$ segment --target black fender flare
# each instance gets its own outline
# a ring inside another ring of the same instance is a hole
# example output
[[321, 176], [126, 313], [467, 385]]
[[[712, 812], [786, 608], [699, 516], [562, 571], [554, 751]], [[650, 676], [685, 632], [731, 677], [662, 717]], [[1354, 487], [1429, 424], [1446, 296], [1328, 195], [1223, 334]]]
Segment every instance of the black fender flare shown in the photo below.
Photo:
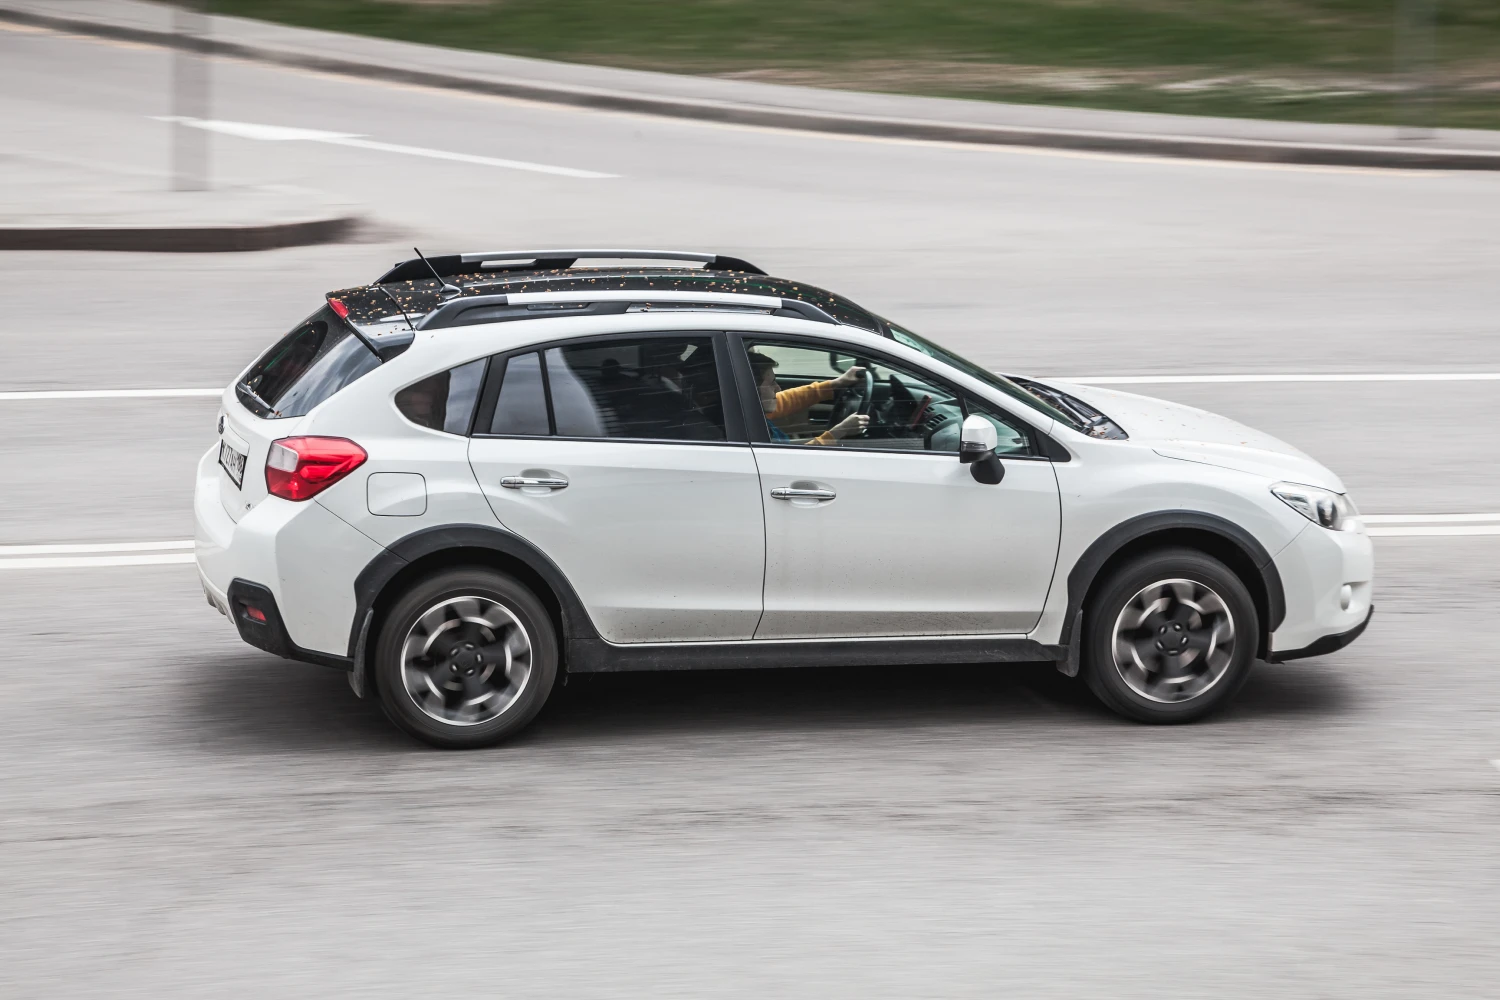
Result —
[[1268, 646], [1268, 638], [1285, 618], [1285, 597], [1283, 585], [1272, 556], [1254, 536], [1237, 524], [1219, 516], [1196, 511], [1174, 510], [1139, 515], [1114, 526], [1094, 541], [1077, 560], [1067, 577], [1067, 608], [1059, 644], [1068, 647], [1081, 617], [1084, 601], [1100, 572], [1112, 558], [1133, 543], [1150, 536], [1185, 531], [1204, 532], [1220, 537], [1235, 547], [1258, 574], [1265, 599], [1265, 620], [1261, 622], [1262, 654]]
[[398, 540], [373, 558], [355, 579], [356, 612], [351, 627], [349, 649], [357, 670], [364, 666], [356, 661], [362, 658], [361, 636], [367, 632], [373, 611], [388, 585], [409, 566], [431, 556], [449, 552], [476, 551], [494, 553], [523, 566], [551, 590], [556, 599], [561, 620], [563, 640], [598, 638], [598, 633], [576, 592], [556, 564], [536, 546], [507, 530], [481, 524], [457, 524], [419, 530]]

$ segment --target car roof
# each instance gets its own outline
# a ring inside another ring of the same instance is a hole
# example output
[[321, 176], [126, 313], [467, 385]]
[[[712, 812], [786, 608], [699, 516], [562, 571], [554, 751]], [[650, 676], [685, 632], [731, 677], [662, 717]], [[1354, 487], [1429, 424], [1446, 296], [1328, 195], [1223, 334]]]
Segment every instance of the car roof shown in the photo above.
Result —
[[889, 324], [846, 298], [805, 283], [768, 275], [708, 267], [694, 268], [655, 265], [651, 266], [571, 267], [464, 271], [439, 277], [399, 278], [330, 292], [327, 296], [347, 309], [347, 319], [358, 326], [385, 323], [404, 315], [412, 324], [454, 298], [535, 292], [658, 291], [753, 294], [805, 302], [822, 310], [840, 323], [889, 336]]

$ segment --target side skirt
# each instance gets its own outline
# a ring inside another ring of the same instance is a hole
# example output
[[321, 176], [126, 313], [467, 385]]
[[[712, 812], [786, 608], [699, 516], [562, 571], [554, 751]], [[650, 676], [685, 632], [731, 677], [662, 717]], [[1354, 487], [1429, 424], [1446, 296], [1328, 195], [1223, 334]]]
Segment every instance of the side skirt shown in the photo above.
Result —
[[616, 644], [594, 638], [575, 638], [567, 640], [567, 670], [574, 673], [791, 667], [820, 667], [925, 664], [962, 664], [1059, 661], [1067, 658], [1067, 647], [1042, 644], [1026, 637], [968, 637], [816, 640], [750, 640], [730, 642], [690, 642], [659, 644]]

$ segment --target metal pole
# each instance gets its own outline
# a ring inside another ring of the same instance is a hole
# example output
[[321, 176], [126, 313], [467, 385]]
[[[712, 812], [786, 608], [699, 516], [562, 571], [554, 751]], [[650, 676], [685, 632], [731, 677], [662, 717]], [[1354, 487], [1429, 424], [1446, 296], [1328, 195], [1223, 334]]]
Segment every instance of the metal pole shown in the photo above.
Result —
[[187, 0], [173, 9], [173, 25], [179, 44], [173, 49], [172, 70], [172, 151], [173, 189], [181, 191], [202, 191], [210, 188], [209, 165], [209, 132], [186, 124], [184, 120], [204, 120], [209, 118], [210, 98], [210, 80], [208, 56], [209, 19], [199, 5], [207, 0]]
[[1435, 11], [1437, 0], [1397, 0], [1395, 50], [1396, 75], [1400, 89], [1398, 93], [1398, 137], [1404, 139], [1431, 138], [1433, 122], [1433, 96], [1435, 68]]

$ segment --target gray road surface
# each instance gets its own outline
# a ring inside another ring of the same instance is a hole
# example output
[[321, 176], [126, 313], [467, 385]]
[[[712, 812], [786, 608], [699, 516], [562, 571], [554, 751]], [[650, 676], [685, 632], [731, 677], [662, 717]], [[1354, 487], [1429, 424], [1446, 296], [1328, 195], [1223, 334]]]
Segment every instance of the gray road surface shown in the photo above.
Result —
[[[487, 753], [442, 755], [403, 738], [333, 672], [276, 660], [243, 645], [203, 602], [190, 567], [0, 571], [0, 841], [0, 997], [800, 996], [1489, 997], [1500, 979], [1500, 776], [1499, 537], [1380, 539], [1379, 616], [1364, 639], [1336, 657], [1259, 668], [1234, 710], [1206, 725], [1160, 730], [1121, 723], [1047, 669], [930, 668], [591, 679], [568, 688], [521, 741]], [[365, 204], [375, 222], [363, 244], [239, 256], [0, 255], [8, 290], [0, 389], [217, 386], [333, 288], [366, 281], [417, 241], [427, 250], [577, 244], [711, 246], [835, 289], [999, 368], [1042, 374], [1499, 371], [1500, 177], [1234, 166], [858, 141], [541, 108], [229, 63], [216, 68], [217, 118], [361, 134], [382, 142], [615, 173], [615, 180], [583, 180], [364, 149], [214, 136], [215, 167], [224, 182], [308, 185]], [[0, 402], [0, 545], [188, 538], [191, 464], [212, 438], [212, 399]], [[1340, 471], [1367, 512], [1500, 511], [1497, 382], [1142, 386], [1238, 417], [1293, 441]], [[10, 151], [145, 173], [165, 169], [165, 55], [147, 48], [0, 29], [0, 114]]]

